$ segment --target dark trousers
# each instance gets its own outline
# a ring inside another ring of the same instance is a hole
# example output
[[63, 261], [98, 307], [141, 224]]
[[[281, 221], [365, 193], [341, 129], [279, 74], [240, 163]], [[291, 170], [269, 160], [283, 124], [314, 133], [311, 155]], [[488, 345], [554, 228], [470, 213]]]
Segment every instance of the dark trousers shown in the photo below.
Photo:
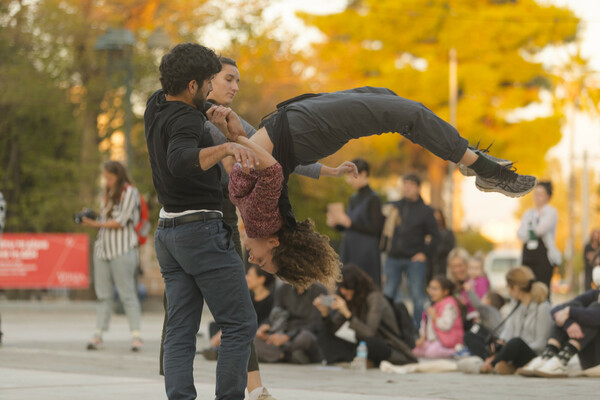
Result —
[[[349, 362], [353, 360], [356, 355], [357, 344], [349, 342], [338, 337], [329, 331], [323, 329], [318, 338], [318, 343], [324, 357], [328, 364], [343, 362]], [[390, 359], [392, 352], [392, 348], [380, 338], [375, 336], [364, 340], [367, 346], [368, 359], [372, 361], [375, 365], [379, 365], [381, 361]]]
[[[582, 369], [588, 369], [600, 364], [600, 328], [580, 325], [584, 338], [577, 340], [580, 346], [579, 357]], [[570, 339], [564, 329], [555, 325], [551, 332], [550, 337], [558, 341], [561, 345], [565, 345]], [[593, 303], [588, 307], [600, 307], [600, 303]]]
[[491, 365], [495, 366], [498, 362], [503, 361], [511, 364], [517, 368], [524, 366], [538, 355], [520, 338], [512, 338], [498, 351]]
[[[252, 340], [251, 345], [250, 357], [248, 362], [247, 371], [250, 372], [259, 371], [259, 366], [258, 359], [254, 342]], [[209, 323], [209, 337], [211, 338], [219, 332], [220, 330], [219, 326], [214, 322]]]
[[164, 346], [164, 368], [166, 392], [169, 400], [196, 399], [193, 375], [193, 363], [196, 347], [196, 334], [199, 328], [204, 300], [222, 331], [222, 340], [216, 374], [216, 399], [243, 399], [247, 378], [247, 366], [250, 353], [250, 344], [256, 332], [257, 326], [256, 317], [246, 284], [243, 265], [231, 240], [231, 228], [220, 220], [203, 221], [166, 228], [158, 227], [155, 236], [155, 248], [165, 285], [168, 309], [168, 318]]
[[316, 363], [322, 361], [322, 355], [317, 342], [317, 338], [313, 332], [305, 329], [301, 329], [298, 334], [291, 338], [289, 342], [282, 346], [276, 346], [265, 341], [257, 337], [254, 341], [256, 351], [259, 361], [270, 363], [284, 361], [291, 361], [291, 356], [294, 351], [301, 350], [307, 356], [310, 363]]
[[483, 335], [477, 334], [470, 331], [466, 331], [463, 338], [464, 344], [472, 355], [485, 359], [491, 355], [489, 351], [487, 346], [486, 339]]
[[[469, 142], [460, 136], [457, 130], [420, 103], [400, 97], [387, 88], [362, 87], [339, 92], [327, 93], [291, 104], [287, 108], [289, 127], [293, 142], [296, 161], [303, 165], [311, 164], [336, 152], [350, 140], [390, 132], [396, 132], [413, 142], [425, 148], [440, 158], [457, 163], [463, 157]], [[265, 120], [265, 125], [270, 136], [277, 135], [272, 130], [274, 121]]]

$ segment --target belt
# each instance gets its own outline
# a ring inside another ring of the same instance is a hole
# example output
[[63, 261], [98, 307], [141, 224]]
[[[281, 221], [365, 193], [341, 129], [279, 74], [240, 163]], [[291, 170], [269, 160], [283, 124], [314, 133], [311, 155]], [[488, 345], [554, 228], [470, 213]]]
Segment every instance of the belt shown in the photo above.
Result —
[[223, 218], [221, 214], [217, 212], [200, 212], [173, 218], [159, 218], [158, 226], [164, 228], [168, 228], [189, 223], [200, 221], [205, 222], [209, 220], [219, 219]]

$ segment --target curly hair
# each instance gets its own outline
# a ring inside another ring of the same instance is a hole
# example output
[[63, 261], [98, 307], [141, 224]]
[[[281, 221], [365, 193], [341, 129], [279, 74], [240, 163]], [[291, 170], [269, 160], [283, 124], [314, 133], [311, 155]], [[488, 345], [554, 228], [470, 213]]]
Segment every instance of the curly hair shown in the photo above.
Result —
[[328, 237], [315, 231], [313, 222], [308, 219], [292, 227], [285, 226], [277, 233], [280, 245], [273, 249], [273, 262], [278, 268], [277, 276], [297, 288], [307, 289], [315, 282], [319, 282], [332, 290], [340, 279], [340, 269], [341, 265], [338, 255], [330, 245]]
[[220, 71], [222, 67], [219, 58], [213, 50], [198, 44], [190, 43], [183, 43], [176, 46], [168, 53], [163, 56], [159, 67], [160, 75], [160, 80], [164, 93], [168, 95], [176, 95], [181, 93], [186, 88], [190, 81], [195, 80], [201, 86], [203, 81], [209, 79]]

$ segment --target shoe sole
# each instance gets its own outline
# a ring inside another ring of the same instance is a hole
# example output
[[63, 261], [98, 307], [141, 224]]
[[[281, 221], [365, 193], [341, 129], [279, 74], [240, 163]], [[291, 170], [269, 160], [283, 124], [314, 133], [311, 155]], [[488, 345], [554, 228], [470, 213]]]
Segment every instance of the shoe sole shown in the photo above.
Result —
[[569, 374], [565, 373], [555, 374], [543, 372], [538, 370], [539, 371], [533, 371], [534, 375], [534, 376], [538, 377], [547, 378], [567, 378]]
[[538, 182], [536, 177], [534, 184], [530, 188], [525, 191], [514, 193], [516, 192], [509, 192], [501, 188], [495, 186], [493, 187], [487, 187], [481, 186], [477, 181], [476, 184], [477, 189], [483, 192], [489, 192], [487, 193], [493, 192], [500, 193], [508, 197], [515, 198], [522, 197], [529, 193], [534, 189]]
[[523, 368], [520, 368], [515, 372], [519, 375], [525, 377], [537, 377], [536, 373], [535, 375], [535, 370], [527, 370]]

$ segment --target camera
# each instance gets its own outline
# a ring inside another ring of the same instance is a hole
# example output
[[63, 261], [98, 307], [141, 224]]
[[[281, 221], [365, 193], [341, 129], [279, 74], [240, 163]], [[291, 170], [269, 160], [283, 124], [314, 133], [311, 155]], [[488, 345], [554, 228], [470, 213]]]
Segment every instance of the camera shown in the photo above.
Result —
[[321, 299], [321, 305], [325, 307], [331, 307], [333, 304], [334, 300], [334, 296], [332, 295], [324, 295]]
[[87, 208], [82, 211], [78, 213], [74, 214], [74, 222], [77, 224], [81, 224], [82, 222], [83, 217], [87, 217], [87, 218], [95, 220], [97, 218], [97, 214], [92, 210]]

